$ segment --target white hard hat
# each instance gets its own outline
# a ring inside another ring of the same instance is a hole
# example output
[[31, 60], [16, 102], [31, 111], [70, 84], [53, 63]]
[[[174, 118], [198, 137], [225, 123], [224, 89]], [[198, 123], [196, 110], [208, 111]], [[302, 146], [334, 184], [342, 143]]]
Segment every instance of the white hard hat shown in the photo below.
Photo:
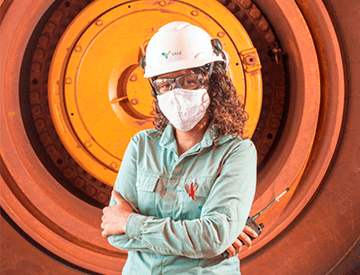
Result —
[[187, 22], [172, 22], [161, 27], [155, 35], [150, 40], [146, 50], [146, 58], [143, 57], [142, 61], [142, 65], [145, 71], [144, 77], [148, 78], [163, 74], [180, 70], [198, 67], [215, 61], [223, 61], [227, 63], [229, 62], [223, 59], [221, 43], [218, 39], [212, 39], [208, 33], [202, 29]]

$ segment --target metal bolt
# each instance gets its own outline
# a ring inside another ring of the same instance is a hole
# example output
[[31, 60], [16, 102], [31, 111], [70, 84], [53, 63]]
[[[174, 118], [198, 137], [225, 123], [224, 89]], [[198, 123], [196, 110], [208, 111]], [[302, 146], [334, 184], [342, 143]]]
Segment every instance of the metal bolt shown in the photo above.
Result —
[[34, 105], [31, 109], [32, 114], [35, 116], [39, 116], [42, 112], [42, 110], [40, 106], [38, 105]]
[[252, 11], [251, 9], [250, 15], [253, 19], [257, 20], [260, 19], [261, 15], [261, 12], [257, 9], [253, 9]]
[[165, 6], [166, 4], [166, 2], [164, 1], [159, 1], [159, 5], [161, 6]]
[[270, 121], [269, 126], [270, 124], [270, 127], [274, 129], [278, 129], [279, 128], [281, 123], [279, 118], [275, 117], [273, 117]]
[[40, 45], [45, 46], [43, 47], [47, 46], [47, 45], [49, 41], [49, 37], [46, 35], [42, 35], [40, 36], [38, 42], [39, 40]]
[[65, 79], [65, 83], [67, 84], [71, 84], [72, 83], [72, 79], [69, 77]]
[[37, 73], [41, 71], [41, 67], [40, 63], [36, 62], [34, 62], [31, 66], [31, 71], [35, 73]]
[[88, 194], [90, 196], [94, 196], [97, 192], [97, 191], [94, 187], [87, 185], [89, 186], [86, 186], [85, 190], [86, 194]]
[[40, 118], [35, 121], [35, 127], [38, 129], [36, 130], [41, 130], [45, 128], [45, 123], [43, 119]]
[[41, 59], [43, 58], [44, 54], [44, 50], [40, 48], [39, 48], [35, 50], [34, 55], [36, 58]]
[[98, 26], [101, 26], [103, 23], [104, 22], [100, 19], [99, 19], [94, 23]]
[[265, 41], [269, 44], [270, 44], [274, 43], [276, 39], [274, 35], [270, 33], [269, 33], [267, 34], [266, 34], [264, 38], [265, 38]]
[[218, 38], [219, 36], [220, 38], [225, 36], [225, 33], [223, 32], [218, 32], [217, 34]]
[[46, 152], [50, 155], [55, 155], [57, 152], [56, 147], [55, 149], [54, 145], [48, 145], [50, 146], [46, 147]]
[[84, 186], [85, 182], [84, 180], [80, 178], [76, 178], [74, 182], [74, 185], [79, 188], [82, 188], [80, 187]]
[[267, 152], [269, 151], [269, 146], [266, 144], [261, 144], [258, 148], [259, 153], [264, 155], [268, 153]]
[[57, 10], [53, 13], [52, 18], [56, 21], [60, 21], [63, 16], [63, 12], [61, 10]]
[[228, 5], [228, 9], [233, 13], [237, 12], [239, 10], [239, 6], [236, 4], [232, 2]]
[[63, 175], [67, 178], [69, 179], [73, 177], [74, 176], [74, 172], [72, 168], [68, 167], [63, 170]]
[[90, 141], [86, 141], [85, 144], [86, 147], [90, 147], [91, 146], [91, 142]]
[[273, 107], [273, 112], [276, 116], [277, 115], [281, 116], [283, 112], [283, 110], [284, 108], [282, 104], [275, 104]]
[[99, 201], [103, 203], [107, 203], [109, 199], [109, 196], [101, 192], [97, 197]]
[[46, 24], [45, 29], [47, 32], [51, 33], [55, 30], [56, 26], [54, 23], [50, 22]]
[[30, 103], [33, 104], [38, 104], [40, 101], [40, 96], [39, 91], [35, 90], [31, 92], [30, 95]]
[[236, 17], [241, 20], [245, 20], [247, 17], [247, 16], [244, 10], [242, 9], [241, 9], [235, 13]]
[[251, 0], [242, 0], [241, 3], [242, 6], [247, 9], [251, 8], [252, 4]]
[[112, 162], [110, 165], [111, 167], [115, 169], [116, 167], [117, 169], [117, 165], [118, 166], [116, 162]]
[[132, 105], [137, 105], [138, 103], [138, 99], [135, 98], [130, 101]]
[[197, 10], [193, 10], [192, 12], [191, 10], [191, 15], [196, 16], [198, 15], [198, 11]]
[[44, 132], [40, 134], [40, 139], [42, 143], [49, 143], [51, 140], [49, 134], [46, 132]]
[[246, 64], [249, 65], [255, 65], [256, 58], [252, 55], [250, 55], [246, 57]]
[[82, 49], [83, 48], [79, 45], [78, 44], [75, 48], [75, 52], [80, 52]]
[[285, 95], [285, 91], [284, 93], [283, 89], [278, 88], [275, 92], [275, 96], [276, 100], [282, 101], [283, 99], [284, 101]]
[[137, 81], [137, 74], [135, 73], [133, 73], [130, 78], [130, 81], [134, 82]]
[[269, 24], [264, 20], [259, 23], [259, 28], [264, 32], [266, 32], [269, 28]]

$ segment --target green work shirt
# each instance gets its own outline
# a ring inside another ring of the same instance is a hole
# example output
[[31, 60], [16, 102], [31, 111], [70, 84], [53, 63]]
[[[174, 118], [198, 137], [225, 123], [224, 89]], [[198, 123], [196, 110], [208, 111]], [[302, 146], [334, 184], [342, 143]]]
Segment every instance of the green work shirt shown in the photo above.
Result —
[[[136, 134], [131, 140], [125, 153], [114, 187], [121, 195], [138, 213], [130, 214], [125, 227], [125, 234], [109, 236], [108, 241], [112, 245], [129, 253], [122, 275], [167, 274], [240, 274], [240, 263], [238, 257], [228, 257], [224, 252], [233, 243], [244, 228], [255, 193], [257, 156], [255, 147], [251, 140], [241, 138], [235, 135], [217, 136], [214, 127], [209, 127], [205, 133], [202, 141], [180, 156], [177, 152], [177, 145], [171, 124], [169, 124], [160, 138], [156, 129], [142, 131]], [[112, 198], [109, 205], [116, 204]]]

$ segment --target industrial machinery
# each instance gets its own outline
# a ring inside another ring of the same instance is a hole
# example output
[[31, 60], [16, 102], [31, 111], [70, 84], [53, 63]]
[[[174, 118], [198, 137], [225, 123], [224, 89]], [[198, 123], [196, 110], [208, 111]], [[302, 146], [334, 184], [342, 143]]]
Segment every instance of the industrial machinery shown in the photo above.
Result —
[[360, 192], [360, 120], [357, 115], [360, 105], [359, 53], [360, 25], [360, 2], [356, 0], [148, 0], [2, 0], [1, 5], [1, 109], [1, 274], [120, 274], [126, 259], [126, 252], [115, 249], [101, 236], [101, 210], [107, 203], [128, 142], [135, 132], [152, 127], [153, 114], [149, 83], [144, 79], [140, 62], [150, 38], [160, 26], [172, 21], [187, 21], [203, 28], [213, 37], [219, 39], [230, 56], [229, 73], [250, 117], [246, 130], [258, 149], [258, 184], [251, 215], [260, 211], [287, 188], [291, 190], [278, 202], [257, 218], [257, 222], [265, 225], [260, 236], [254, 240], [251, 249], [243, 248], [239, 255], [242, 274], [359, 274]]

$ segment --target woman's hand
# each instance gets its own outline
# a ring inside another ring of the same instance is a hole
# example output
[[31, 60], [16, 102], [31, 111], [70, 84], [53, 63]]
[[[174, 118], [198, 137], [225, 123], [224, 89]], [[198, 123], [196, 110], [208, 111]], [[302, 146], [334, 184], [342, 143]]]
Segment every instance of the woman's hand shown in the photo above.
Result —
[[250, 237], [249, 236], [253, 237], [254, 238], [258, 237], [257, 233], [250, 227], [247, 225], [245, 225], [245, 227], [243, 231], [238, 237], [235, 241], [226, 251], [228, 252], [230, 258], [234, 256], [240, 252], [243, 246], [243, 243], [248, 247], [250, 248], [252, 244], [252, 241]]
[[130, 206], [122, 197], [116, 190], [112, 190], [112, 196], [116, 203], [116, 205], [103, 208], [103, 213], [101, 227], [103, 229], [102, 234], [103, 237], [107, 237], [110, 235], [119, 235], [125, 233], [125, 227], [127, 220], [131, 213], [135, 213]]

